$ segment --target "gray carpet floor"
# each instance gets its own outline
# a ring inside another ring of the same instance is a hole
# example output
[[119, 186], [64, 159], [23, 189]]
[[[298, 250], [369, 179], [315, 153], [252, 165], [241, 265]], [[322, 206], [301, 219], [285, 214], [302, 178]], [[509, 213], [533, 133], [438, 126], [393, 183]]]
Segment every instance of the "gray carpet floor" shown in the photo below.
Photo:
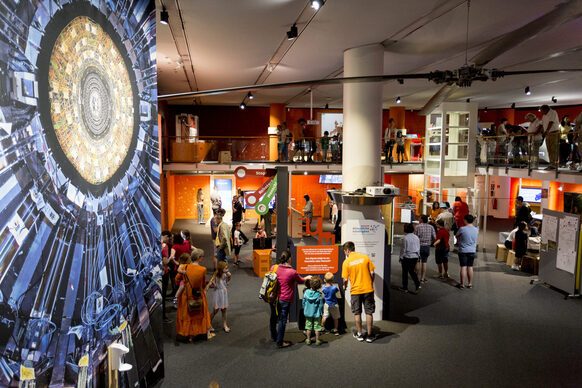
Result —
[[[359, 343], [352, 337], [353, 317], [347, 316], [348, 332], [342, 336], [324, 335], [325, 343], [318, 347], [302, 343], [305, 337], [293, 323], [287, 326], [286, 339], [296, 343], [288, 349], [277, 349], [268, 339], [269, 308], [257, 297], [261, 279], [253, 275], [251, 262], [247, 260], [239, 267], [231, 266], [233, 276], [229, 286], [228, 323], [232, 330], [229, 334], [217, 329], [222, 327], [219, 315], [212, 321], [218, 335], [210, 341], [199, 340], [192, 343], [176, 343], [174, 322], [165, 325], [165, 387], [208, 387], [214, 381], [221, 387], [264, 387], [313, 386], [358, 387], [416, 386], [577, 387], [582, 386], [582, 302], [578, 299], [565, 300], [563, 294], [542, 285], [530, 285], [531, 275], [512, 271], [504, 264], [495, 260], [496, 233], [507, 228], [508, 221], [491, 221], [487, 238], [486, 253], [479, 253], [475, 268], [474, 288], [463, 290], [455, 288], [459, 268], [456, 254], [451, 254], [450, 273], [453, 279], [445, 281], [438, 280], [433, 251], [429, 260], [428, 281], [419, 295], [401, 293], [395, 289], [401, 284], [401, 269], [398, 262], [399, 242], [396, 241], [391, 263], [390, 320], [373, 323], [380, 337], [373, 343]], [[173, 229], [186, 228], [192, 232], [195, 245], [211, 252], [210, 232], [207, 226], [195, 224], [188, 220], [178, 220]], [[252, 247], [244, 246], [241, 258], [250, 258]], [[253, 223], [247, 222], [242, 230], [250, 237]], [[308, 239], [296, 243], [315, 244], [315, 239]], [[174, 310], [168, 306], [169, 318], [175, 318]], [[212, 264], [209, 257], [205, 265], [210, 268]]]

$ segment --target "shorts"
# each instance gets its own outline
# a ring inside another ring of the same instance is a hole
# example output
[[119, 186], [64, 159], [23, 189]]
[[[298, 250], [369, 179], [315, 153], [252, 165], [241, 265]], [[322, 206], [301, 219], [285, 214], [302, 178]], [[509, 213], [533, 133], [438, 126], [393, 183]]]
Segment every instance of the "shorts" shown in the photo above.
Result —
[[403, 145], [397, 145], [397, 153], [405, 153], [405, 146]]
[[305, 329], [308, 330], [322, 331], [321, 321], [321, 317], [305, 317], [306, 321], [305, 322]]
[[326, 303], [324, 305], [323, 314], [323, 318], [328, 318], [330, 315], [334, 320], [340, 318], [340, 312], [339, 307], [340, 306], [336, 305], [331, 306]]
[[472, 267], [473, 265], [476, 253], [463, 253], [459, 252], [458, 254], [459, 258], [459, 262], [461, 267], [466, 267], [464, 266]]
[[220, 249], [217, 249], [217, 253], [216, 256], [219, 262], [223, 261], [224, 262], [228, 262], [228, 259], [224, 250]]
[[430, 246], [422, 246], [421, 244], [420, 249], [420, 261], [423, 263], [427, 263], [428, 258], [430, 254]]
[[446, 248], [442, 250], [435, 250], [435, 260], [436, 264], [441, 264], [448, 263], [448, 257], [450, 249], [451, 248]]
[[365, 314], [370, 315], [375, 312], [375, 307], [374, 292], [368, 292], [370, 293], [351, 295], [351, 310], [354, 315], [360, 315], [362, 312], [362, 303], [364, 307]]
[[234, 248], [234, 252], [237, 256], [240, 252], [241, 248], [240, 244], [239, 246], [235, 246]]

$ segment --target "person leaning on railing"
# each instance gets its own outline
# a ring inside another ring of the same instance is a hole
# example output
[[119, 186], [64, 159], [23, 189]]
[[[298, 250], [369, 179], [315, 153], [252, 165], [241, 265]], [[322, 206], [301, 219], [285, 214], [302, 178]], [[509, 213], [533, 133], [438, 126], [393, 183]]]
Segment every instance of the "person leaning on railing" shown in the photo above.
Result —
[[527, 113], [525, 119], [531, 123], [527, 129], [529, 146], [528, 148], [529, 152], [530, 168], [538, 168], [539, 164], [539, 149], [543, 142], [543, 135], [542, 137], [543, 127], [542, 122], [532, 113]]

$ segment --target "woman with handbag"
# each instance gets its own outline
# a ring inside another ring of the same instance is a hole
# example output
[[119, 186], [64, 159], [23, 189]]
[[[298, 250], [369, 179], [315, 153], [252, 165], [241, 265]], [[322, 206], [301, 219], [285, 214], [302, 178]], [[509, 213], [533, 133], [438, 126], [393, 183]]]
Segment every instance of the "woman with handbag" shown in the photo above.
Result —
[[211, 326], [206, 295], [204, 290], [206, 283], [206, 268], [201, 265], [204, 258], [204, 251], [200, 249], [195, 249], [191, 255], [191, 259], [185, 266], [185, 274], [179, 273], [176, 278], [177, 282], [184, 280], [185, 290], [181, 295], [178, 301], [176, 324], [177, 335], [191, 340], [198, 335], [206, 334], [207, 340], [212, 338], [216, 335], [210, 331]]

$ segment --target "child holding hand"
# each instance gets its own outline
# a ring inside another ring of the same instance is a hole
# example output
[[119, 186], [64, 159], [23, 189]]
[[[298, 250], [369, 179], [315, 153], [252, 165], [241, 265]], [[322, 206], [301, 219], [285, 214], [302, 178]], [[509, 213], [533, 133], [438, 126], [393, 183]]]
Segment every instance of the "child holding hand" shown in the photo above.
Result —
[[324, 299], [320, 291], [318, 291], [321, 286], [321, 279], [318, 277], [314, 277], [310, 279], [310, 289], [306, 290], [303, 296], [302, 304], [306, 320], [305, 325], [307, 337], [305, 341], [306, 345], [311, 345], [311, 331], [314, 330], [316, 337], [315, 345], [321, 345], [322, 341], [319, 339], [322, 328], [321, 325], [321, 319], [323, 311]]

